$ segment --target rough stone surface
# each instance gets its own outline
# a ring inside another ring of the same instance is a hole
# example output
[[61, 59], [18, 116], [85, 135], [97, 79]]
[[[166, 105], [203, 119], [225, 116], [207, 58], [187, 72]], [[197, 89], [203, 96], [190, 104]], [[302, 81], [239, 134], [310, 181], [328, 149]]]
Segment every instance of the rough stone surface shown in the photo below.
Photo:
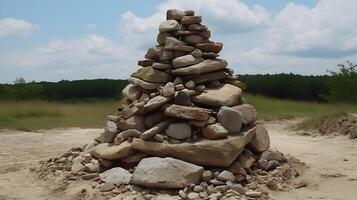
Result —
[[222, 106], [219, 111], [217, 115], [217, 121], [230, 133], [236, 133], [240, 132], [242, 126], [243, 118], [240, 112], [232, 108], [226, 106]]
[[188, 94], [182, 91], [177, 91], [179, 92], [175, 93], [174, 103], [178, 105], [186, 106], [190, 106], [191, 104], [191, 96]]
[[142, 93], [140, 90], [140, 87], [136, 86], [132, 84], [128, 84], [122, 91], [123, 95], [130, 99], [131, 100], [135, 100], [139, 99]]
[[165, 83], [171, 81], [172, 77], [168, 74], [159, 70], [157, 70], [152, 67], [144, 67], [146, 68], [142, 68], [135, 72], [131, 75], [132, 77], [140, 79], [148, 82], [155, 83]]
[[202, 93], [196, 96], [192, 97], [192, 100], [194, 103], [203, 104], [216, 107], [219, 106], [231, 106], [236, 105], [241, 94], [242, 90], [239, 88], [229, 84], [223, 84], [220, 86], [215, 88], [211, 88], [206, 90], [207, 92]]
[[147, 130], [141, 134], [140, 138], [144, 140], [147, 140], [151, 138], [157, 134], [158, 134], [162, 132], [167, 128], [170, 123], [170, 121], [168, 120], [164, 121], [163, 121], [157, 124], [153, 127]]
[[204, 169], [202, 167], [176, 159], [167, 157], [167, 158], [152, 157], [150, 158], [146, 158], [140, 161], [133, 174], [133, 183], [139, 185], [151, 188], [165, 188], [169, 189], [178, 188], [183, 188], [189, 184], [193, 183], [198, 184], [200, 181], [201, 175]]
[[169, 137], [176, 139], [183, 140], [191, 137], [191, 126], [186, 123], [173, 123], [169, 125], [165, 132]]
[[253, 139], [248, 145], [251, 150], [257, 153], [263, 152], [269, 149], [270, 145], [270, 140], [268, 132], [266, 128], [261, 125], [257, 125], [256, 129], [255, 130], [255, 135]]
[[162, 83], [151, 83], [137, 78], [131, 77], [129, 79], [129, 83], [131, 83], [131, 84], [139, 86], [144, 89], [151, 90], [155, 90], [159, 87], [163, 85]]
[[223, 171], [219, 174], [217, 178], [222, 181], [229, 181], [234, 182], [235, 178], [233, 174], [230, 172], [226, 170]]
[[118, 185], [129, 184], [131, 180], [132, 176], [128, 171], [120, 167], [116, 167], [99, 174], [100, 179], [104, 182], [106, 183], [110, 183], [116, 185]]
[[194, 65], [188, 67], [180, 68], [176, 69], [172, 71], [172, 74], [181, 76], [196, 75], [216, 71], [223, 69], [227, 66], [227, 62], [225, 60], [215, 59], [207, 59], [209, 60], [204, 60], [204, 61]]
[[202, 16], [183, 16], [181, 20], [181, 23], [184, 24], [198, 24], [202, 22]]
[[177, 105], [173, 104], [165, 109], [165, 115], [172, 117], [189, 120], [205, 121], [209, 119], [210, 115], [210, 111], [207, 109], [202, 108], [192, 107]]
[[201, 50], [203, 52], [211, 52], [217, 54], [222, 50], [223, 44], [218, 42], [214, 43], [200, 43], [195, 45], [196, 48]]
[[173, 97], [156, 96], [148, 101], [139, 111], [141, 114], [145, 114], [150, 112], [171, 101], [172, 99], [173, 101]]
[[135, 152], [131, 147], [131, 143], [127, 142], [124, 142], [119, 145], [112, 145], [107, 143], [103, 143], [98, 145], [91, 150], [90, 153], [93, 157], [98, 159], [113, 160], [117, 160], [130, 155], [134, 154]]
[[175, 88], [173, 83], [172, 82], [168, 82], [163, 88], [163, 96], [167, 97], [169, 96], [173, 96], [175, 93]]
[[140, 139], [134, 139], [132, 143], [132, 148], [146, 153], [154, 156], [158, 156], [162, 157], [169, 156], [199, 165], [208, 166], [215, 166], [228, 167], [244, 149], [245, 145], [249, 143], [252, 139], [254, 135], [248, 131], [241, 134], [232, 136], [228, 136], [228, 138], [219, 140], [200, 140], [196, 142], [192, 143], [170, 144], [161, 143], [145, 141]]
[[117, 123], [118, 128], [123, 131], [126, 130], [131, 129], [135, 129], [139, 131], [144, 131], [146, 128], [144, 122], [144, 117], [137, 115], [135, 115], [130, 118], [126, 119], [119, 119]]
[[162, 22], [159, 27], [159, 31], [162, 32], [176, 31], [181, 29], [180, 25], [179, 24], [176, 20], [169, 20]]
[[174, 68], [179, 68], [188, 66], [196, 64], [203, 61], [203, 59], [201, 58], [197, 58], [193, 56], [190, 54], [183, 56], [175, 58], [174, 60], [173, 58], [172, 64]]
[[227, 137], [228, 133], [228, 132], [221, 124], [217, 123], [216, 124], [212, 124], [208, 125], [207, 126], [202, 128], [201, 131], [202, 135], [206, 137], [207, 138], [211, 139], [215, 139]]

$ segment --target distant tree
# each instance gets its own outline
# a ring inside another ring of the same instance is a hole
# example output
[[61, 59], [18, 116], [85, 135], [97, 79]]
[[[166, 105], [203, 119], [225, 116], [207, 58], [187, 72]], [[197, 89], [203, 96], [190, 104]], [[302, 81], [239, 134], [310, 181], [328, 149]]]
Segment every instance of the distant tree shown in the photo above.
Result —
[[357, 65], [352, 63], [351, 61], [347, 61], [346, 64], [338, 64], [339, 70], [335, 72], [333, 71], [328, 71], [331, 75], [331, 79], [327, 83], [330, 89], [330, 94], [329, 99], [333, 101], [337, 101], [350, 102], [356, 103], [357, 101]]
[[25, 84], [26, 82], [24, 78], [23, 77], [19, 77], [17, 78], [12, 82], [15, 84]]

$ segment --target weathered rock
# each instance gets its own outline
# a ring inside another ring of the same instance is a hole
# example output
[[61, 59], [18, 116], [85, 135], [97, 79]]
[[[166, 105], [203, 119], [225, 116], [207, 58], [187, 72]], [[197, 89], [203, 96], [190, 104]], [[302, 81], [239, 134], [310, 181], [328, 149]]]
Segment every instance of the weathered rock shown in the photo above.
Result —
[[146, 68], [141, 68], [131, 75], [132, 77], [140, 79], [148, 82], [155, 83], [165, 83], [171, 81], [172, 77], [168, 74], [164, 72], [157, 70], [152, 67], [144, 67]]
[[181, 20], [184, 15], [185, 17], [185, 12], [180, 10], [174, 9], [169, 9], [168, 11], [167, 9], [166, 15], [166, 19], [169, 20], [179, 20], [179, 21]]
[[120, 162], [124, 164], [131, 165], [139, 163], [142, 159], [149, 157], [147, 154], [138, 152], [139, 153], [137, 153], [133, 155], [131, 155], [121, 159]]
[[210, 115], [210, 111], [206, 109], [202, 108], [195, 107], [191, 107], [178, 105], [173, 104], [165, 109], [165, 115], [182, 119], [190, 120], [205, 121], [209, 119]]
[[128, 184], [131, 182], [132, 175], [126, 170], [120, 167], [116, 167], [99, 174], [100, 179], [104, 182], [106, 183], [110, 183], [115, 185], [119, 185]]
[[196, 200], [200, 199], [200, 197], [198, 193], [194, 192], [190, 192], [189, 194], [188, 192], [187, 198], [190, 200]]
[[257, 114], [256, 110], [252, 105], [248, 104], [244, 104], [240, 105], [231, 107], [241, 113], [243, 121], [241, 122], [246, 125], [253, 123], [257, 120]]
[[191, 104], [191, 99], [190, 95], [184, 92], [180, 91], [179, 91], [175, 93], [174, 103], [178, 105], [186, 106], [190, 106]]
[[120, 144], [129, 138], [131, 138], [140, 137], [141, 133], [141, 132], [135, 129], [131, 129], [123, 131], [117, 135], [114, 141], [114, 144], [118, 145]]
[[131, 100], [135, 100], [139, 99], [142, 93], [139, 86], [136, 86], [132, 84], [128, 84], [122, 91], [123, 95], [130, 99]]
[[172, 64], [174, 68], [179, 68], [188, 66], [196, 64], [203, 61], [203, 59], [202, 58], [198, 58], [193, 56], [190, 54], [184, 56], [178, 57], [172, 60]]
[[139, 131], [144, 131], [146, 129], [144, 121], [144, 117], [137, 115], [136, 115], [132, 117], [127, 119], [119, 119], [117, 123], [118, 128], [123, 131], [126, 130], [131, 129], [135, 129]]
[[194, 49], [194, 47], [189, 46], [185, 45], [185, 43], [173, 37], [167, 37], [165, 43], [164, 49], [167, 50], [173, 50], [177, 51], [192, 52]]
[[192, 81], [196, 84], [208, 83], [214, 81], [221, 80], [225, 79], [227, 75], [226, 74], [224, 71], [216, 71], [218, 72], [213, 72], [209, 73], [201, 74], [200, 75], [188, 78], [188, 79]]
[[287, 159], [281, 152], [274, 150], [269, 149], [269, 150], [263, 152], [261, 158], [261, 159], [271, 161], [271, 160], [275, 160], [279, 162], [286, 162], [287, 160]]
[[252, 153], [249, 151], [245, 149], [238, 157], [237, 160], [241, 165], [244, 169], [249, 169], [255, 162], [255, 160]]
[[161, 61], [165, 61], [167, 62], [171, 61], [174, 57], [174, 52], [169, 50], [164, 50], [160, 56], [159, 60]]
[[85, 167], [84, 171], [91, 173], [94, 173], [99, 172], [100, 168], [99, 170], [99, 166], [93, 163], [88, 163], [84, 165]]
[[153, 113], [152, 113], [145, 118], [145, 124], [147, 128], [150, 128], [159, 123], [163, 121], [167, 118], [163, 113], [164, 112], [155, 112]]
[[100, 185], [99, 188], [100, 192], [107, 192], [111, 191], [115, 189], [115, 185], [111, 183], [104, 183]]
[[244, 149], [244, 146], [250, 142], [254, 135], [248, 131], [241, 134], [232, 136], [228, 136], [228, 138], [219, 140], [200, 140], [194, 143], [169, 144], [153, 142], [146, 141], [139, 139], [134, 139], [132, 143], [132, 148], [146, 153], [154, 156], [158, 156], [162, 157], [169, 156], [199, 165], [208, 166], [215, 166], [228, 167]]
[[230, 133], [239, 133], [239, 130], [240, 132], [242, 126], [243, 118], [240, 112], [232, 108], [226, 106], [222, 106], [219, 111], [217, 115], [217, 121], [222, 124], [223, 127]]
[[104, 132], [98, 137], [94, 139], [100, 143], [111, 143], [113, 142], [115, 138], [118, 133], [117, 128], [117, 124], [115, 122], [111, 121], [107, 121], [106, 128], [105, 127]]
[[158, 41], [159, 45], [164, 46], [166, 41], [167, 37], [171, 37], [173, 36], [171, 32], [160, 32], [157, 36], [157, 43]]
[[191, 90], [195, 89], [195, 83], [192, 81], [188, 81], [185, 85], [186, 88]]
[[153, 127], [147, 130], [141, 134], [140, 138], [144, 140], [150, 139], [151, 138], [157, 134], [161, 133], [162, 132], [167, 128], [170, 123], [170, 120], [166, 120], [166, 121], [161, 122], [157, 124]]
[[200, 24], [202, 21], [202, 16], [183, 16], [181, 20], [181, 23], [184, 24]]
[[255, 135], [251, 142], [248, 145], [251, 150], [257, 153], [263, 152], [269, 149], [270, 145], [270, 140], [269, 135], [267, 129], [263, 126], [258, 124], [255, 130]]
[[211, 116], [207, 121], [198, 121], [192, 120], [188, 122], [189, 124], [194, 126], [197, 127], [204, 127], [211, 124], [215, 124], [216, 122], [216, 118]]
[[183, 140], [191, 137], [192, 134], [190, 125], [189, 125], [186, 123], [173, 123], [169, 125], [165, 132], [169, 137], [176, 139]]
[[120, 113], [120, 116], [125, 119], [127, 119], [135, 115], [139, 110], [140, 109], [133, 104], [128, 105], [130, 106], [124, 106]]
[[223, 171], [219, 174], [217, 178], [222, 181], [229, 181], [234, 182], [235, 178], [233, 174], [230, 172], [226, 170]]
[[119, 145], [112, 145], [107, 143], [103, 143], [98, 145], [91, 150], [90, 153], [93, 157], [98, 159], [113, 160], [117, 160], [130, 155], [134, 154], [135, 152], [131, 147], [131, 143], [125, 142], [124, 142]]
[[201, 131], [202, 135], [206, 137], [207, 138], [211, 139], [215, 139], [227, 137], [228, 133], [228, 132], [221, 124], [217, 123], [216, 124], [212, 124], [208, 125], [207, 126], [202, 128]]
[[220, 55], [210, 52], [212, 53], [208, 53], [204, 52], [203, 51], [202, 56], [204, 59], [214, 59], [218, 57]]
[[159, 27], [159, 31], [161, 32], [165, 32], [176, 31], [181, 29], [180, 24], [175, 20], [169, 20], [162, 22]]
[[155, 96], [155, 97], [151, 99], [141, 108], [140, 107], [139, 113], [141, 114], [145, 114], [150, 112], [156, 109], [169, 102], [173, 100], [173, 97]]
[[172, 82], [168, 82], [163, 88], [163, 96], [167, 97], [169, 96], [173, 96], [175, 93], [175, 88], [173, 83]]
[[203, 172], [202, 175], [201, 179], [204, 183], [205, 182], [209, 183], [213, 176], [212, 172], [208, 170], [207, 170]]
[[151, 90], [155, 90], [159, 87], [163, 85], [163, 83], [151, 83], [137, 78], [131, 77], [129, 79], [129, 83], [131, 83], [131, 84], [139, 86], [144, 89]]
[[226, 83], [228, 83], [237, 87], [242, 88], [240, 89], [245, 90], [247, 87], [244, 83], [238, 80], [229, 80], [227, 79], [223, 81]]
[[223, 44], [218, 42], [214, 43], [200, 43], [195, 45], [196, 48], [201, 50], [203, 52], [211, 52], [217, 54], [222, 50]]
[[139, 60], [138, 63], [139, 66], [146, 67], [151, 66], [153, 63], [153, 61], [149, 60]]
[[191, 55], [197, 58], [202, 57], [202, 53], [199, 49], [195, 49], [195, 50], [191, 52]]
[[153, 63], [152, 67], [155, 69], [161, 69], [159, 70], [167, 69], [171, 69], [172, 67], [172, 65], [171, 64], [161, 63], [156, 62], [154, 63]]
[[204, 41], [203, 37], [202, 37], [199, 35], [189, 35], [184, 37], [184, 41], [192, 45], [199, 44], [197, 43], [202, 43]]
[[167, 158], [152, 157], [150, 158], [146, 158], [140, 161], [133, 174], [133, 184], [139, 185], [151, 188], [158, 188], [171, 189], [182, 188], [192, 183], [196, 184], [200, 182], [201, 175], [204, 169], [199, 166], [179, 160], [167, 157]]
[[222, 84], [221, 86], [214, 88], [206, 89], [207, 92], [202, 93], [196, 96], [192, 97], [192, 100], [194, 103], [203, 104], [210, 106], [231, 106], [237, 104], [238, 100], [239, 97], [242, 91], [241, 89], [232, 85], [228, 84]]
[[196, 75], [216, 71], [223, 69], [227, 66], [227, 62], [225, 60], [215, 59], [210, 59], [188, 67], [186, 67], [173, 70], [172, 69], [172, 74], [181, 76]]
[[145, 56], [146, 59], [151, 60], [159, 60], [160, 56], [162, 55], [163, 49], [162, 47], [156, 47], [152, 48], [149, 48]]
[[188, 26], [188, 30], [193, 31], [200, 31], [207, 30], [207, 26], [199, 24], [191, 24]]
[[71, 171], [74, 173], [76, 173], [81, 172], [85, 170], [85, 166], [81, 163], [83, 157], [79, 155], [80, 156], [75, 157], [72, 161]]

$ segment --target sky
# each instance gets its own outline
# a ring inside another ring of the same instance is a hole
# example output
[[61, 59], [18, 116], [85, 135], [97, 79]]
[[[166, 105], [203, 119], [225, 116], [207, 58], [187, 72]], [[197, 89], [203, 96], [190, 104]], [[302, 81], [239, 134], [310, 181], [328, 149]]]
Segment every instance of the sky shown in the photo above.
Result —
[[137, 61], [143, 58], [148, 48], [155, 46], [160, 22], [165, 21], [166, 9], [191, 9], [203, 17], [203, 24], [207, 25], [212, 33], [212, 40], [225, 44], [219, 57], [227, 60], [231, 68], [238, 74], [295, 73], [313, 75], [326, 74], [328, 70], [336, 70], [338, 64], [348, 61], [357, 62], [357, 0], [297, 0], [293, 1], [283, 0], [141, 0], [63, 0], [59, 1], [41, 0], [0, 0], [0, 83], [11, 83], [19, 76], [28, 81], [53, 81], [104, 78], [125, 79], [138, 68]]

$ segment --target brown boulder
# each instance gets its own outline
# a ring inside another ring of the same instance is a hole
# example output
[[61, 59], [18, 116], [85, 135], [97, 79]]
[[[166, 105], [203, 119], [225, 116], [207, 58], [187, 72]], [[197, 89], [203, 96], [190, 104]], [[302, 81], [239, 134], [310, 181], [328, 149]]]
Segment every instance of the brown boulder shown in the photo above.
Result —
[[218, 42], [214, 42], [216, 43], [200, 43], [195, 45], [196, 48], [201, 50], [203, 52], [211, 52], [217, 54], [222, 50], [223, 44]]

